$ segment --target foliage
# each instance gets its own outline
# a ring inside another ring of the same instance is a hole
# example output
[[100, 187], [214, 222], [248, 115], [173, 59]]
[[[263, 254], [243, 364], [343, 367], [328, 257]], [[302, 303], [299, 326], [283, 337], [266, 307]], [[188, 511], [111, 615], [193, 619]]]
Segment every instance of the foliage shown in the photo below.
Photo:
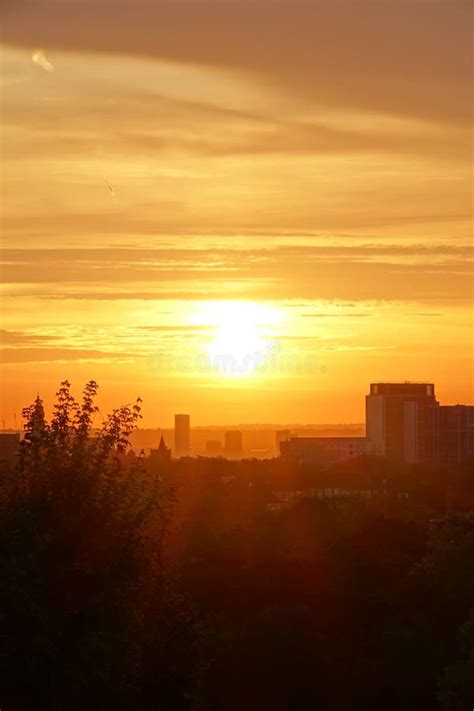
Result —
[[64, 708], [95, 707], [97, 700], [114, 698], [117, 707], [141, 697], [148, 619], [156, 626], [169, 605], [161, 563], [162, 544], [173, 500], [172, 492], [164, 490], [159, 478], [147, 472], [140, 458], [131, 466], [124, 465], [130, 434], [140, 418], [140, 402], [113, 410], [98, 430], [93, 429], [97, 383], [86, 384], [81, 403], [75, 402], [68, 381], [61, 383], [51, 421], [47, 421], [40, 397], [24, 411], [25, 431], [17, 466], [7, 482], [3, 482], [0, 504], [0, 557], [2, 573], [0, 580], [0, 668], [3, 693], [35, 708]]
[[[241, 462], [200, 458], [176, 460], [136, 457], [130, 453], [129, 438], [140, 417], [140, 402], [116, 409], [95, 429], [97, 384], [87, 383], [80, 403], [72, 397], [68, 381], [59, 390], [52, 417], [48, 422], [40, 397], [25, 412], [25, 434], [16, 469], [0, 476], [0, 708], [4, 711], [77, 711], [84, 708], [155, 709], [186, 711], [322, 709], [359, 709], [461, 711], [472, 708], [474, 669], [474, 519], [464, 503], [459, 513], [445, 515], [445, 471], [399, 471], [393, 464], [371, 458], [331, 471], [296, 470], [279, 460]], [[341, 496], [322, 501], [313, 494], [319, 488], [371, 492], [371, 497]], [[454, 474], [459, 495], [472, 487], [472, 470]], [[281, 500], [278, 492], [296, 496], [275, 512], [267, 503]]]

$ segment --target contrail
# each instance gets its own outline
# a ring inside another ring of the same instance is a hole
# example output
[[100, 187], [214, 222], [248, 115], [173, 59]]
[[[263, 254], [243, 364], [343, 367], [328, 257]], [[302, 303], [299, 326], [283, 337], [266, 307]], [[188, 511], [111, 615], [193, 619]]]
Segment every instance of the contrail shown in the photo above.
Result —
[[42, 49], [37, 49], [32, 56], [32, 61], [42, 67], [45, 71], [49, 72], [53, 72], [54, 68], [52, 64], [48, 61]]
[[106, 184], [114, 200], [117, 200], [117, 197], [114, 189], [105, 176], [104, 177], [104, 181]]

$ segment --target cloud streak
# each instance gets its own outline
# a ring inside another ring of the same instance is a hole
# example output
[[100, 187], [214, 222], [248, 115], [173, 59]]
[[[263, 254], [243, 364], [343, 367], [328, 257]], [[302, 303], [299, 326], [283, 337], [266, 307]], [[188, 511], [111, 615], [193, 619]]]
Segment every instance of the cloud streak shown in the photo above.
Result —
[[45, 47], [81, 51], [93, 51], [150, 57], [250, 72], [280, 84], [316, 103], [372, 109], [385, 112], [434, 117], [449, 121], [467, 121], [470, 115], [469, 96], [471, 39], [469, 3], [459, 1], [450, 3], [430, 2], [403, 3], [355, 1], [332, 3], [309, 2], [296, 5], [292, 2], [194, 2], [154, 3], [132, 0], [117, 2], [113, 13], [110, 2], [98, 0], [78, 3], [29, 0], [4, 11], [4, 41], [13, 46], [32, 46], [40, 37]]
[[119, 248], [47, 249], [8, 249], [4, 251], [3, 280], [8, 285], [36, 287], [38, 296], [45, 296], [42, 285], [48, 288], [47, 295], [57, 298], [110, 299], [140, 298], [144, 300], [175, 298], [203, 298], [207, 295], [215, 295], [225, 287], [230, 295], [252, 298], [341, 298], [345, 299], [392, 298], [412, 300], [418, 298], [468, 298], [471, 292], [472, 248], [468, 245], [333, 244], [318, 245], [278, 245], [263, 248], [199, 248], [123, 249]]

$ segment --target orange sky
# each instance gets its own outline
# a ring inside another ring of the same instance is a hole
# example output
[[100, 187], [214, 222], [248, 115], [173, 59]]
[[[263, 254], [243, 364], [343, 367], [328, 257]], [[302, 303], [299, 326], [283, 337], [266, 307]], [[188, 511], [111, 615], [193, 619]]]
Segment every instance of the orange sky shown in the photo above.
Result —
[[472, 401], [472, 44], [470, 34], [472, 7], [468, 2], [226, 2], [82, 2], [4, 2], [2, 62], [2, 235], [3, 239], [2, 358], [3, 420], [11, 427], [16, 413], [40, 391], [48, 402], [59, 381], [68, 377], [77, 389], [89, 378], [99, 380], [103, 410], [141, 394], [146, 425], [170, 425], [175, 411], [190, 412], [194, 424], [253, 422], [362, 422], [365, 394], [370, 380], [431, 380], [442, 403]]

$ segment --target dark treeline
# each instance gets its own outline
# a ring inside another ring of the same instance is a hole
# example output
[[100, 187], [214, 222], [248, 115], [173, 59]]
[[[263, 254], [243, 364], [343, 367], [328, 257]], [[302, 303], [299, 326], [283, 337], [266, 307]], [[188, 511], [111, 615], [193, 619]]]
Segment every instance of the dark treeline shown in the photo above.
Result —
[[2, 470], [0, 483], [0, 708], [4, 711], [104, 709], [223, 710], [297, 709], [472, 710], [474, 697], [474, 476], [469, 462], [455, 470], [399, 468], [382, 460], [368, 459], [325, 470], [298, 468], [279, 460], [233, 462], [202, 458], [175, 461], [131, 455], [128, 440], [140, 417], [140, 402], [114, 410], [98, 432], [94, 427], [96, 383], [87, 384], [81, 403], [74, 401], [67, 382], [61, 385], [52, 419], [48, 423], [39, 397], [25, 412], [26, 429], [16, 467]]

